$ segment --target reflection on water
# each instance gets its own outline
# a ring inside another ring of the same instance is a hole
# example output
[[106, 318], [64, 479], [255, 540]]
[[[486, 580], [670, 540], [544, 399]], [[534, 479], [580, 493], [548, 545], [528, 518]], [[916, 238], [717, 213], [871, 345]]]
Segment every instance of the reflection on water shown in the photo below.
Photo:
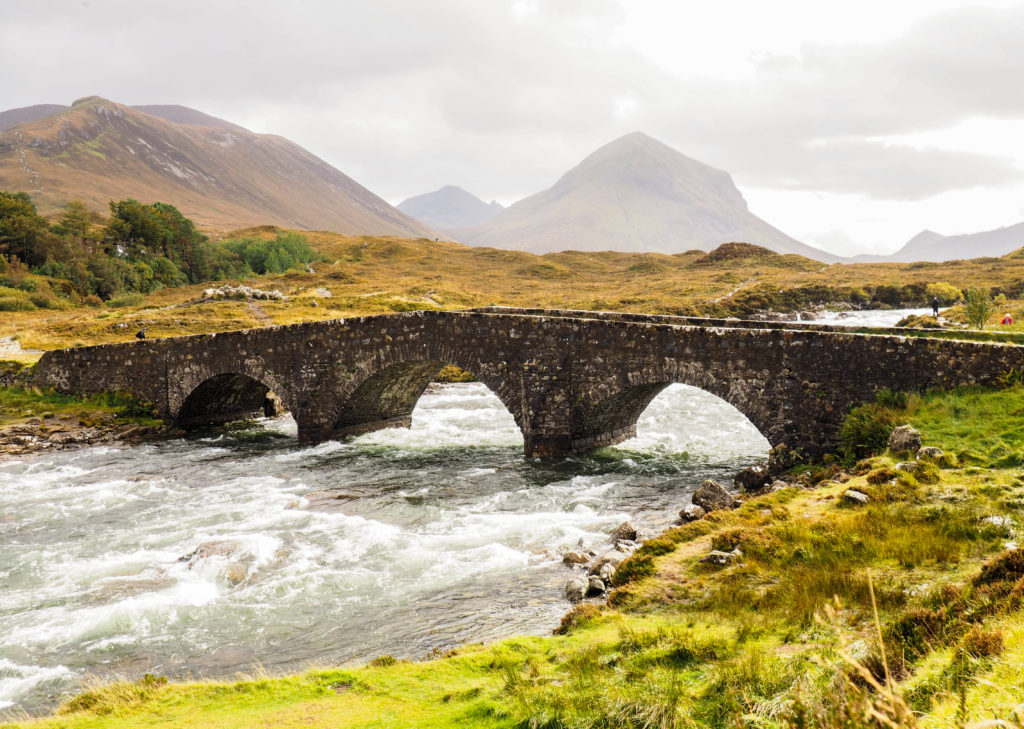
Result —
[[482, 385], [471, 383], [434, 388], [420, 400], [411, 429], [381, 431], [343, 442], [298, 446], [290, 417], [241, 430], [124, 448], [96, 447], [0, 462], [0, 705], [39, 709], [73, 688], [86, 675], [228, 676], [259, 663], [273, 671], [389, 655], [421, 657], [432, 649], [520, 633], [548, 633], [567, 608], [560, 589], [567, 575], [558, 552], [579, 542], [603, 542], [611, 528], [629, 517], [648, 535], [670, 524], [694, 487], [705, 477], [727, 478], [735, 469], [765, 456], [769, 445], [747, 420], [724, 402], [693, 388], [675, 385], [663, 392], [640, 418], [637, 439], [586, 456], [556, 461], [527, 460], [522, 455], [522, 436], [500, 402]]

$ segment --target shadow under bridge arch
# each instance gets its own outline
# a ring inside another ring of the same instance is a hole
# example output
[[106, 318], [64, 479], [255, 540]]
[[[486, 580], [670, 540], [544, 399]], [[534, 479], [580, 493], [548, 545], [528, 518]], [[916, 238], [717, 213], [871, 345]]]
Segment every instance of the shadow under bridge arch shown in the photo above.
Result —
[[386, 428], [407, 428], [411, 426], [413, 411], [427, 388], [448, 365], [452, 365], [474, 377], [497, 397], [512, 416], [521, 432], [523, 428], [520, 400], [501, 378], [488, 376], [471, 364], [432, 359], [405, 361], [388, 365], [364, 378], [344, 400], [333, 419], [330, 436], [335, 438], [362, 434]]
[[280, 414], [288, 405], [281, 400], [282, 394], [261, 379], [245, 374], [234, 372], [223, 372], [206, 377], [196, 384], [184, 399], [174, 419], [176, 425], [187, 429], [215, 425], [267, 415]]

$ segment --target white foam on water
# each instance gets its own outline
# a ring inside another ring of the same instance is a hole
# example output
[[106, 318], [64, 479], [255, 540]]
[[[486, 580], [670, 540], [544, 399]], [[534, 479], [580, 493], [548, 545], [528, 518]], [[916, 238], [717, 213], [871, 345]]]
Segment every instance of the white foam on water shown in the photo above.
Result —
[[818, 313], [812, 318], [801, 320], [802, 322], [855, 327], [867, 326], [872, 327], [893, 327], [902, 319], [910, 315], [932, 315], [932, 308], [908, 308], [906, 309], [849, 311], [823, 311]]
[[73, 672], [63, 665], [49, 666], [37, 666], [21, 665], [7, 659], [0, 657], [0, 709], [16, 706], [16, 701], [19, 697], [28, 693], [45, 683], [67, 679], [73, 677]]

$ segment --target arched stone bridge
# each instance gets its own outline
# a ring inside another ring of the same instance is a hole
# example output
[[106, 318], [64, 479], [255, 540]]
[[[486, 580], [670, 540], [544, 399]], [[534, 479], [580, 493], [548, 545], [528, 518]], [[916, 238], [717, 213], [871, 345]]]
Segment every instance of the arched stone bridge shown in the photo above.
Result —
[[300, 441], [315, 442], [409, 423], [412, 411], [429, 382], [444, 365], [453, 364], [475, 375], [501, 399], [523, 432], [526, 455], [560, 456], [618, 442], [634, 435], [637, 418], [654, 397], [670, 383], [690, 384], [722, 397], [750, 419], [774, 447], [782, 443], [811, 457], [833, 448], [843, 415], [850, 406], [871, 400], [878, 389], [911, 390], [995, 382], [1001, 373], [1024, 366], [1024, 348], [1003, 344], [847, 333], [833, 327], [588, 312], [491, 308], [448, 312], [416, 312], [336, 320], [46, 352], [37, 366], [37, 383], [77, 394], [121, 389], [149, 402], [167, 420], [187, 428], [223, 422], [260, 412], [268, 389], [277, 394], [296, 419]]

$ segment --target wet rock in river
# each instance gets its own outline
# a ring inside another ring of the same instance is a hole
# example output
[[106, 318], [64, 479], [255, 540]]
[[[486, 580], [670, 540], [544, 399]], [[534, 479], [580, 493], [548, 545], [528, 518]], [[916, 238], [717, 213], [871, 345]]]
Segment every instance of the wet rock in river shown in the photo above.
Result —
[[591, 572], [592, 576], [595, 576], [602, 580], [605, 584], [610, 584], [617, 568], [617, 565], [610, 562], [604, 562], [596, 566], [596, 572]]
[[608, 566], [612, 573], [623, 560], [624, 556], [613, 554], [609, 554], [603, 556], [594, 562], [589, 568], [588, 573], [592, 575], [601, 575], [603, 570]]
[[704, 481], [694, 494], [692, 498], [693, 503], [701, 507], [707, 512], [722, 509], [731, 509], [735, 504], [735, 498], [719, 483], [710, 479]]
[[178, 562], [186, 562], [190, 563], [190, 568], [198, 560], [216, 556], [223, 556], [227, 557], [235, 555], [239, 551], [239, 546], [236, 542], [228, 541], [212, 541], [202, 543], [193, 551], [178, 558]]
[[757, 464], [739, 471], [734, 478], [734, 485], [741, 490], [749, 492], [758, 490], [767, 484], [770, 479], [766, 465], [762, 464]]
[[596, 576], [590, 576], [588, 579], [588, 586], [586, 594], [588, 596], [595, 596], [602, 595], [606, 590], [605, 582], [600, 578]]
[[570, 565], [585, 564], [589, 562], [591, 558], [588, 554], [576, 551], [568, 551], [563, 557], [563, 563]]
[[585, 598], [589, 587], [589, 578], [580, 576], [574, 576], [568, 580], [565, 586], [564, 591], [565, 598], [571, 602], [580, 602]]
[[637, 531], [634, 525], [631, 522], [627, 521], [619, 525], [611, 532], [610, 539], [611, 542], [626, 541], [635, 541], [637, 537]]

